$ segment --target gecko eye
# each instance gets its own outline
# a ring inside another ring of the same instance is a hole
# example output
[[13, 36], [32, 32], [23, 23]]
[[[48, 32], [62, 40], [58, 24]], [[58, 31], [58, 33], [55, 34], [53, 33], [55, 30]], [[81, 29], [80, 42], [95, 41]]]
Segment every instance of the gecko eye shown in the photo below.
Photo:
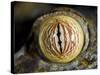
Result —
[[43, 16], [38, 19], [39, 23], [37, 24], [40, 24], [39, 39], [39, 43], [41, 50], [41, 51], [46, 58], [53, 62], [64, 63], [70, 62], [71, 61], [80, 54], [81, 50], [85, 49], [84, 48], [85, 41], [84, 40], [89, 36], [84, 33], [87, 29], [86, 27], [87, 25], [86, 21], [81, 17], [83, 16], [79, 16], [81, 15], [75, 11], [71, 9], [66, 9], [65, 11], [65, 8], [62, 12], [61, 10], [57, 11], [57, 10], [52, 13], [48, 14]]

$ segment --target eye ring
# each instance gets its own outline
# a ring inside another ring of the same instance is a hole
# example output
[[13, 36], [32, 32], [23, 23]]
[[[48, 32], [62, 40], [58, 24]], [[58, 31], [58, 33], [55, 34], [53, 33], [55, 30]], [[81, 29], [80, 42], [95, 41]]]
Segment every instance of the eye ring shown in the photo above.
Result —
[[[86, 49], [88, 45], [89, 39], [87, 25], [88, 24], [83, 15], [82, 15], [78, 12], [70, 8], [60, 8], [57, 10], [52, 11], [54, 12], [41, 16], [43, 17], [38, 18], [34, 24], [34, 26], [36, 25], [40, 26], [39, 33], [39, 45], [41, 49], [40, 49], [44, 56], [44, 57], [48, 59], [52, 62], [62, 63], [66, 63], [71, 61], [79, 55], [81, 51], [87, 50]], [[70, 33], [72, 34], [69, 34]], [[63, 35], [64, 34], [66, 35]]]

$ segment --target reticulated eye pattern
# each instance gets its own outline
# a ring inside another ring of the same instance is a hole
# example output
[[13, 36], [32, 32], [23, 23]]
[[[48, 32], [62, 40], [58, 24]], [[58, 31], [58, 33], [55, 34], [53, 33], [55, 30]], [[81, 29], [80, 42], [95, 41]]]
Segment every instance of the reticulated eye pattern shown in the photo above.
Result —
[[[80, 44], [79, 41], [80, 38], [79, 37], [80, 34], [77, 32], [79, 31], [77, 27], [74, 26], [72, 22], [70, 23], [66, 22], [68, 21], [65, 22], [60, 19], [58, 18], [60, 17], [57, 17], [53, 20], [55, 20], [54, 22], [49, 24], [50, 23], [47, 23], [48, 25], [44, 31], [42, 35], [40, 33], [41, 36], [43, 36], [39, 38], [42, 40], [39, 40], [43, 42], [42, 45], [43, 43], [46, 51], [47, 49], [47, 52], [56, 57], [60, 59], [58, 60], [62, 59], [67, 56], [70, 55], [71, 52], [74, 52], [74, 49], [79, 46], [77, 45]], [[67, 18], [66, 15], [65, 18]], [[43, 31], [39, 32], [41, 33]], [[81, 42], [83, 40], [82, 38]], [[44, 39], [41, 39], [42, 38]], [[40, 45], [41, 47], [41, 44]]]
[[44, 42], [45, 46], [47, 45], [48, 50], [51, 50], [49, 52], [54, 55], [57, 55], [58, 57], [67, 55], [69, 53], [76, 47], [74, 46], [77, 46], [79, 40], [78, 39], [78, 35], [76, 31], [75, 33], [75, 30], [70, 26], [71, 25], [62, 21], [61, 22], [57, 19], [56, 18], [56, 23], [52, 24], [49, 28], [49, 30], [48, 28], [46, 34], [45, 32], [46, 36], [44, 40], [45, 44]]
[[[74, 58], [78, 56], [82, 49], [82, 48], [87, 47], [89, 39], [88, 36], [88, 32], [87, 32], [87, 36], [84, 32], [89, 31], [87, 29], [87, 23], [83, 20], [85, 19], [80, 17], [82, 16], [78, 13], [77, 15], [74, 11], [74, 10], [69, 11], [69, 8], [64, 11], [58, 11], [48, 14], [45, 15], [38, 19], [39, 20], [41, 25], [40, 24], [39, 40], [40, 49], [43, 54], [45, 57], [46, 58], [52, 62], [65, 63], [72, 61]], [[84, 39], [86, 39], [87, 37], [87, 42], [84, 41]], [[84, 47], [83, 45], [84, 43]], [[76, 19], [77, 18], [79, 19]]]

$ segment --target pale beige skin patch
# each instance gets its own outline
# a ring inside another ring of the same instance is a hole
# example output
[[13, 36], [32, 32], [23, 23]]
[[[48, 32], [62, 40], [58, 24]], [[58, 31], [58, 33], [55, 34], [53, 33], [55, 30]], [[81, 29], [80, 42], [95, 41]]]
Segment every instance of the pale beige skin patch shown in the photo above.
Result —
[[60, 16], [53, 16], [47, 17], [49, 18], [43, 21], [45, 22], [42, 22], [42, 23], [39, 35], [39, 43], [41, 50], [45, 57], [49, 59], [50, 61], [55, 62], [62, 63], [66, 63], [71, 61], [78, 56], [82, 49], [84, 42], [84, 34], [82, 29], [80, 25], [74, 18], [68, 16], [62, 15], [58, 15]]

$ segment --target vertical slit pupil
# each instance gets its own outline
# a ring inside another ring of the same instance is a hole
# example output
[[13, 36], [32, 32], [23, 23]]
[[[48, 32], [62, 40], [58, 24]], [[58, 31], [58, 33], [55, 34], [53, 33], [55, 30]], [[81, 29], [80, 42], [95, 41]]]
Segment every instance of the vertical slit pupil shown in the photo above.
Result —
[[58, 43], [60, 47], [60, 51], [62, 54], [62, 50], [61, 43], [62, 43], [60, 39], [60, 35], [61, 35], [59, 23], [58, 22], [57, 29], [57, 33], [58, 39]]

